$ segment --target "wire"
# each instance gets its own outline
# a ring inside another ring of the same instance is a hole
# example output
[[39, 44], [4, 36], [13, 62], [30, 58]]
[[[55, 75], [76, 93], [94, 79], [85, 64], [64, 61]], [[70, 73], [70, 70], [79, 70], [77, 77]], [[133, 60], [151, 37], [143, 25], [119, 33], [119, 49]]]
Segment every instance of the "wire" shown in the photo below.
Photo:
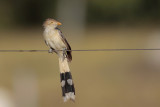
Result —
[[[67, 51], [82, 51], [84, 52], [87, 51], [85, 52], [90, 51], [160, 51], [160, 48], [157, 48], [153, 49], [89, 49], [75, 50], [64, 50]], [[0, 50], [0, 52], [48, 52], [48, 50]], [[54, 50], [57, 51], [64, 51], [62, 50]]]

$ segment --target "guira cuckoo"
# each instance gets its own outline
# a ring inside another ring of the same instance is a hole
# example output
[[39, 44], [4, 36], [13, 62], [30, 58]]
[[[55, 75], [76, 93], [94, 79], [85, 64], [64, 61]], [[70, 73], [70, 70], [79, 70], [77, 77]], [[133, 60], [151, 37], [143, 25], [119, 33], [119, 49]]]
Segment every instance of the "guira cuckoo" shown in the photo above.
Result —
[[[74, 101], [75, 99], [75, 90], [73, 82], [72, 77], [68, 63], [72, 61], [71, 47], [70, 46], [66, 39], [63, 35], [61, 31], [56, 27], [59, 25], [61, 25], [61, 23], [53, 19], [48, 19], [44, 22], [43, 27], [44, 25], [44, 34], [43, 34], [45, 41], [46, 45], [50, 48], [49, 51], [49, 53], [53, 53], [54, 52], [58, 55], [59, 59], [60, 76], [61, 82], [62, 94], [64, 101], [65, 102], [70, 99]], [[69, 50], [71, 51], [66, 51]]]

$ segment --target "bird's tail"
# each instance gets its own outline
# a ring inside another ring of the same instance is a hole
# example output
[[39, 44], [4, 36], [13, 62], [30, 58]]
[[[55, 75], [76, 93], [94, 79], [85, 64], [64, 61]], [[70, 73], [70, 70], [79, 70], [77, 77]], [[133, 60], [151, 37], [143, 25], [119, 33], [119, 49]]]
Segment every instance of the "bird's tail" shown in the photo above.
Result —
[[73, 82], [71, 73], [69, 67], [67, 58], [61, 59], [63, 58], [59, 58], [60, 75], [61, 81], [62, 94], [64, 101], [65, 102], [70, 99], [70, 100], [75, 101], [75, 90]]

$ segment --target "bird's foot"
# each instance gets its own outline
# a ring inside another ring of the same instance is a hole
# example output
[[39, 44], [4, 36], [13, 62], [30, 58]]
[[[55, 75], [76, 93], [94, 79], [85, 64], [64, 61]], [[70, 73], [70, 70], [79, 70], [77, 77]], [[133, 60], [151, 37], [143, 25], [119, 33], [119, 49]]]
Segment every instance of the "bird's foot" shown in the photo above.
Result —
[[62, 51], [63, 51], [63, 55], [65, 59], [67, 56], [66, 49], [65, 47]]
[[48, 53], [53, 53], [54, 51], [54, 50], [50, 48], [48, 51]]

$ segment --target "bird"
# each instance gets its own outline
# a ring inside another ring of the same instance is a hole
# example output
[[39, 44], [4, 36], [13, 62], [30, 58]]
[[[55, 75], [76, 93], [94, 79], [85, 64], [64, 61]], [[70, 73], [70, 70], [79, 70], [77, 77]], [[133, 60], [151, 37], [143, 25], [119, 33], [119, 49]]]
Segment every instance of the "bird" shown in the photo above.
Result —
[[46, 44], [49, 48], [49, 51], [47, 52], [51, 53], [55, 52], [58, 56], [59, 61], [60, 77], [61, 87], [62, 91], [62, 95], [64, 102], [68, 101], [69, 100], [75, 101], [75, 90], [73, 81], [71, 72], [70, 71], [69, 64], [72, 60], [72, 54], [71, 47], [66, 39], [63, 35], [61, 31], [57, 26], [62, 25], [59, 21], [49, 18], [45, 20], [43, 24], [44, 29], [43, 36]]

